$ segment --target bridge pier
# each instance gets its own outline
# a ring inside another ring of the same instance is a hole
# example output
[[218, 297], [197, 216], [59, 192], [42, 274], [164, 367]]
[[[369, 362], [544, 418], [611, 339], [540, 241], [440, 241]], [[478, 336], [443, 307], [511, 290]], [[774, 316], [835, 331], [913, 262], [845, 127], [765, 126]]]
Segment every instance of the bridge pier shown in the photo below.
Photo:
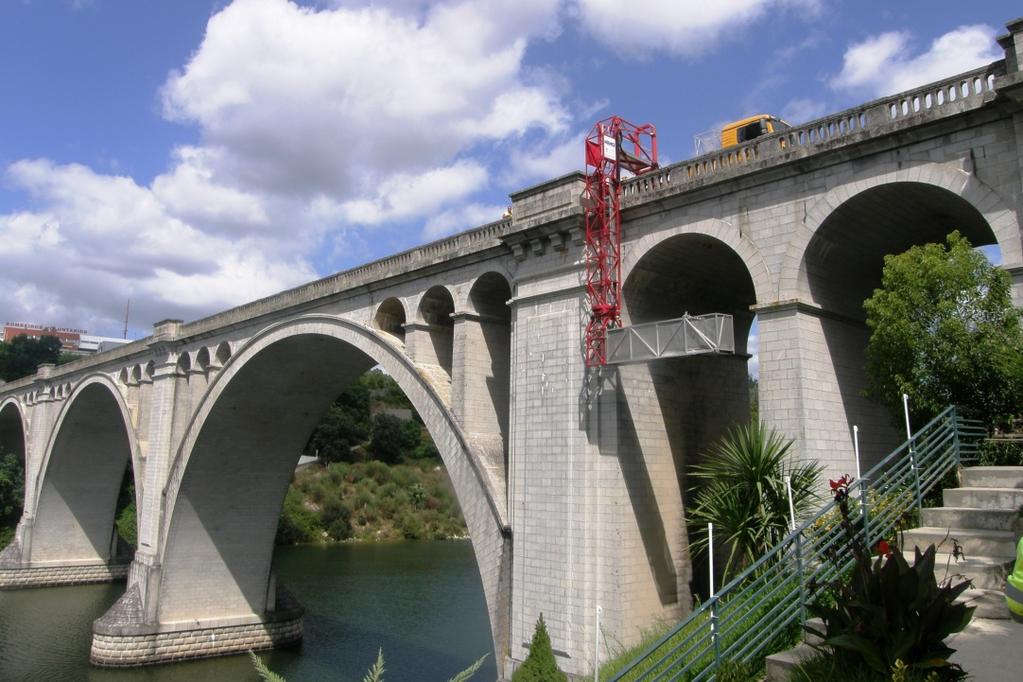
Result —
[[126, 579], [130, 561], [123, 555], [111, 554], [114, 558], [110, 560], [99, 558], [88, 560], [57, 560], [41, 562], [33, 562], [27, 559], [31, 554], [32, 520], [23, 518], [19, 523], [14, 540], [0, 553], [0, 590], [4, 590], [114, 582]]
[[271, 579], [270, 590], [266, 613], [213, 619], [201, 619], [164, 623], [159, 622], [149, 614], [155, 612], [156, 591], [144, 589], [147, 584], [158, 583], [158, 568], [155, 582], [145, 579], [154, 574], [154, 568], [135, 562], [132, 566], [132, 580], [138, 579], [108, 612], [94, 623], [90, 662], [100, 667], [134, 667], [168, 662], [211, 657], [294, 646], [302, 641], [304, 610], [283, 586]]

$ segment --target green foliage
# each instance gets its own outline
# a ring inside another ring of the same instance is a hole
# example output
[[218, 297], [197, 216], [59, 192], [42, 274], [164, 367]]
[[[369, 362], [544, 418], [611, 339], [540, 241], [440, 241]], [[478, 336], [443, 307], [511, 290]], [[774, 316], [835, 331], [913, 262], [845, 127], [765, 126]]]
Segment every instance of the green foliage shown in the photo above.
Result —
[[284, 502], [276, 539], [277, 544], [301, 544], [350, 540], [441, 539], [466, 536], [466, 528], [446, 472], [440, 467], [410, 464], [390, 465], [374, 460], [360, 463], [334, 463], [325, 468], [314, 467], [298, 472]]
[[974, 608], [954, 601], [971, 585], [968, 580], [956, 585], [939, 585], [934, 573], [936, 549], [932, 544], [922, 554], [916, 547], [914, 565], [910, 566], [899, 551], [892, 551], [885, 542], [879, 544], [878, 557], [872, 561], [850, 517], [846, 481], [841, 481], [833, 484], [844, 531], [844, 541], [835, 551], [837, 560], [852, 554], [854, 566], [847, 580], [834, 580], [829, 586], [835, 598], [831, 603], [817, 602], [810, 605], [810, 612], [822, 618], [825, 625], [824, 645], [833, 649], [836, 656], [862, 662], [878, 673], [887, 674], [897, 665], [914, 671], [935, 672], [940, 680], [960, 680], [966, 675], [961, 668], [948, 660], [955, 651], [943, 642], [946, 637], [963, 629], [970, 621]]
[[45, 363], [57, 364], [60, 354], [61, 342], [57, 337], [49, 336], [33, 339], [24, 334], [17, 336], [9, 342], [0, 342], [0, 380], [11, 381], [35, 373], [39, 365]]
[[[249, 649], [248, 653], [253, 666], [260, 678], [264, 682], [285, 682], [285, 678], [270, 670], [254, 652]], [[376, 661], [367, 672], [362, 682], [384, 682], [385, 664], [382, 649], [379, 649]], [[471, 666], [455, 675], [447, 682], [468, 682], [482, 666], [488, 655], [486, 654], [474, 662]]]
[[376, 415], [373, 420], [372, 434], [369, 449], [374, 458], [387, 463], [395, 463], [400, 460], [406, 442], [403, 437], [402, 420], [390, 414], [382, 413]]
[[377, 660], [367, 673], [362, 682], [382, 682], [385, 670], [382, 649], [379, 649]]
[[864, 304], [871, 336], [867, 348], [868, 385], [864, 394], [889, 409], [895, 424], [902, 424], [902, 393], [910, 395], [916, 417], [927, 422], [950, 403], [962, 407], [965, 415], [992, 423], [1001, 421], [1020, 408], [1019, 397], [1023, 392], [1023, 335], [1020, 328], [1020, 313], [1011, 303], [1011, 285], [1007, 273], [991, 265], [965, 238], [955, 231], [947, 236], [947, 244], [918, 245], [899, 255], [886, 255], [881, 286]]
[[133, 471], [130, 462], [123, 476], [115, 512], [115, 525], [118, 533], [125, 542], [132, 547], [137, 547], [137, 514]]
[[14, 530], [21, 516], [24, 492], [24, 465], [20, 457], [12, 453], [0, 451], [0, 549], [6, 546], [13, 538]]
[[908, 669], [904, 665], [892, 668], [891, 672], [881, 673], [857, 660], [851, 660], [847, 657], [827, 653], [814, 656], [800, 663], [789, 677], [790, 682], [819, 682], [823, 680], [839, 680], [843, 682], [939, 682], [940, 678], [934, 671]]
[[513, 673], [512, 682], [567, 682], [567, 676], [558, 669], [554, 656], [550, 640], [543, 618], [542, 613], [538, 620], [531, 643], [529, 655], [522, 665]]
[[[367, 451], [373, 457], [389, 463], [399, 462], [403, 458], [437, 458], [437, 451], [419, 416], [393, 378], [381, 372], [371, 371], [364, 374], [343, 392], [325, 413], [306, 446], [306, 454], [317, 455], [325, 462], [354, 462], [363, 460]], [[411, 418], [403, 419], [384, 410], [412, 410]]]
[[715, 682], [748, 682], [757, 678], [758, 668], [751, 664], [733, 660], [729, 660], [722, 663], [717, 669], [714, 676]]
[[983, 440], [978, 449], [978, 465], [983, 466], [1023, 466], [1023, 441], [990, 439]]
[[750, 375], [747, 376], [748, 384], [750, 410], [750, 422], [759, 422], [759, 380]]
[[253, 651], [249, 650], [248, 653], [250, 660], [260, 679], [264, 682], [285, 682], [284, 678], [270, 670], [263, 662]]
[[275, 543], [279, 545], [306, 544], [320, 541], [322, 537], [323, 527], [318, 514], [305, 506], [303, 493], [295, 487], [290, 487], [286, 495], [275, 538]]
[[692, 466], [689, 474], [703, 483], [694, 487], [695, 501], [688, 520], [694, 524], [693, 535], [698, 538], [693, 544], [694, 550], [705, 551], [707, 546], [706, 523], [714, 523], [715, 535], [725, 539], [729, 553], [724, 569], [726, 580], [733, 568], [738, 571], [767, 552], [789, 532], [790, 518], [785, 476], [791, 477], [795, 513], [800, 516], [816, 505], [821, 466], [813, 461], [794, 464], [787, 459], [791, 443], [759, 421], [747, 425], [737, 425], [711, 448], [700, 464]]

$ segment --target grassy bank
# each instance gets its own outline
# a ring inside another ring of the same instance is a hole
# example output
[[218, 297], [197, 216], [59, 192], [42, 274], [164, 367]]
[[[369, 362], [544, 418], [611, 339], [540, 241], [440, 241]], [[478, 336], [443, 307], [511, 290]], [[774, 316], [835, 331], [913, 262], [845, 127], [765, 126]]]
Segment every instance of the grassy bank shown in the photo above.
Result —
[[467, 530], [446, 471], [436, 460], [427, 459], [392, 465], [377, 461], [352, 463], [336, 462], [323, 467], [315, 466], [297, 472], [285, 500], [277, 531], [277, 544], [293, 544], [410, 539], [446, 539], [467, 536]]

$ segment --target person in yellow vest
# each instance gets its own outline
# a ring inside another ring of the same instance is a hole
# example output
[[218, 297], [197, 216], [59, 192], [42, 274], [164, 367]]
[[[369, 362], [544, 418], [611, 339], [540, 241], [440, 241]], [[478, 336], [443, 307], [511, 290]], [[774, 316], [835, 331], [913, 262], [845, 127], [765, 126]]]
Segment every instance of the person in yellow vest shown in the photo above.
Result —
[[1018, 543], [1015, 563], [1013, 572], [1008, 576], [1005, 590], [1008, 609], [1013, 620], [1019, 622], [1023, 622], [1023, 538], [1021, 538]]

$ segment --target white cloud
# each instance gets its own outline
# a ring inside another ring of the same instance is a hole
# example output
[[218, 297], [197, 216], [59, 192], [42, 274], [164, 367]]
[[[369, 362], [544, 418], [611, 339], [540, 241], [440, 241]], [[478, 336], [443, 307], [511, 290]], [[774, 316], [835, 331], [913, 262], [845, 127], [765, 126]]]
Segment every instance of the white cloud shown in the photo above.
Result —
[[582, 133], [550, 148], [542, 148], [537, 151], [524, 151], [521, 147], [511, 150], [509, 168], [501, 178], [502, 184], [519, 188], [532, 182], [562, 175], [575, 170], [582, 170], [583, 162], [583, 137]]
[[657, 50], [681, 56], [691, 57], [710, 51], [723, 41], [733, 38], [739, 30], [774, 13], [792, 8], [815, 14], [819, 8], [819, 0], [718, 0], [711, 2], [696, 0], [637, 0], [633, 2], [622, 2], [618, 0], [575, 0], [575, 9], [584, 27], [600, 40], [624, 55], [644, 57]]
[[445, 204], [464, 198], [482, 187], [487, 182], [487, 170], [477, 163], [466, 161], [462, 161], [445, 168], [433, 169], [416, 176], [400, 173], [381, 183], [378, 190], [372, 198], [354, 200], [341, 204], [342, 215], [351, 223], [371, 225], [433, 212]]
[[218, 184], [214, 181], [210, 161], [214, 150], [192, 147], [182, 147], [176, 150], [178, 165], [169, 173], [157, 177], [153, 184], [153, 193], [170, 211], [180, 217], [200, 222], [215, 230], [241, 230], [268, 226], [269, 218], [261, 199], [256, 195]]
[[81, 165], [59, 165], [44, 159], [17, 161], [5, 170], [6, 183], [31, 195], [41, 209], [0, 215], [0, 242], [9, 248], [0, 249], [0, 285], [15, 294], [3, 303], [4, 317], [85, 327], [104, 334], [119, 328], [126, 300], [132, 298], [133, 318], [144, 331], [154, 321], [175, 315], [189, 319], [268, 294], [316, 277], [314, 271], [285, 248], [285, 237], [276, 249], [255, 238], [228, 239], [205, 233], [175, 216], [150, 188], [137, 185], [131, 178], [99, 174]]
[[364, 1], [357, 6], [325, 0], [317, 7], [303, 7], [288, 0], [235, 0], [212, 16], [203, 39], [187, 62], [169, 75], [159, 93], [164, 117], [195, 129], [197, 143], [171, 150], [168, 168], [149, 184], [75, 164], [62, 165], [43, 159], [17, 161], [1, 171], [12, 190], [31, 197], [31, 208], [0, 215], [0, 285], [15, 293], [0, 304], [0, 316], [85, 327], [101, 334], [119, 330], [126, 300], [132, 298], [132, 321], [144, 332], [152, 321], [169, 317], [191, 319], [316, 278], [313, 261], [323, 268], [366, 252], [364, 229], [398, 221], [423, 221], [426, 239], [499, 218], [503, 210], [475, 197], [488, 183], [491, 147], [522, 139], [563, 136], [571, 118], [560, 98], [565, 85], [541, 69], [527, 69], [522, 62], [529, 43], [558, 35], [561, 3], [544, 0]]
[[783, 106], [781, 115], [784, 120], [792, 125], [797, 125], [820, 117], [827, 113], [828, 106], [824, 101], [807, 98], [797, 98], [789, 101]]
[[446, 210], [430, 218], [426, 223], [423, 230], [423, 236], [428, 239], [437, 239], [452, 233], [496, 221], [501, 218], [506, 208], [498, 205], [470, 203], [459, 207]]
[[241, 189], [312, 196], [321, 192], [337, 199], [361, 198], [394, 172], [417, 173], [448, 164], [474, 143], [519, 135], [530, 129], [562, 130], [568, 117], [555, 92], [544, 85], [526, 82], [521, 64], [528, 41], [557, 29], [557, 4], [542, 0], [515, 2], [450, 2], [432, 7], [422, 20], [375, 7], [315, 11], [283, 0], [238, 0], [210, 20], [203, 43], [182, 71], [171, 75], [163, 89], [164, 112], [171, 119], [199, 124], [205, 145], [218, 149], [214, 176], [225, 174]]
[[888, 32], [873, 36], [848, 48], [844, 56], [842, 71], [830, 83], [834, 89], [854, 91], [872, 96], [882, 96], [903, 91], [990, 63], [1003, 56], [995, 41], [996, 29], [983, 25], [961, 26], [935, 39], [925, 52], [914, 54], [912, 35], [907, 32]]

